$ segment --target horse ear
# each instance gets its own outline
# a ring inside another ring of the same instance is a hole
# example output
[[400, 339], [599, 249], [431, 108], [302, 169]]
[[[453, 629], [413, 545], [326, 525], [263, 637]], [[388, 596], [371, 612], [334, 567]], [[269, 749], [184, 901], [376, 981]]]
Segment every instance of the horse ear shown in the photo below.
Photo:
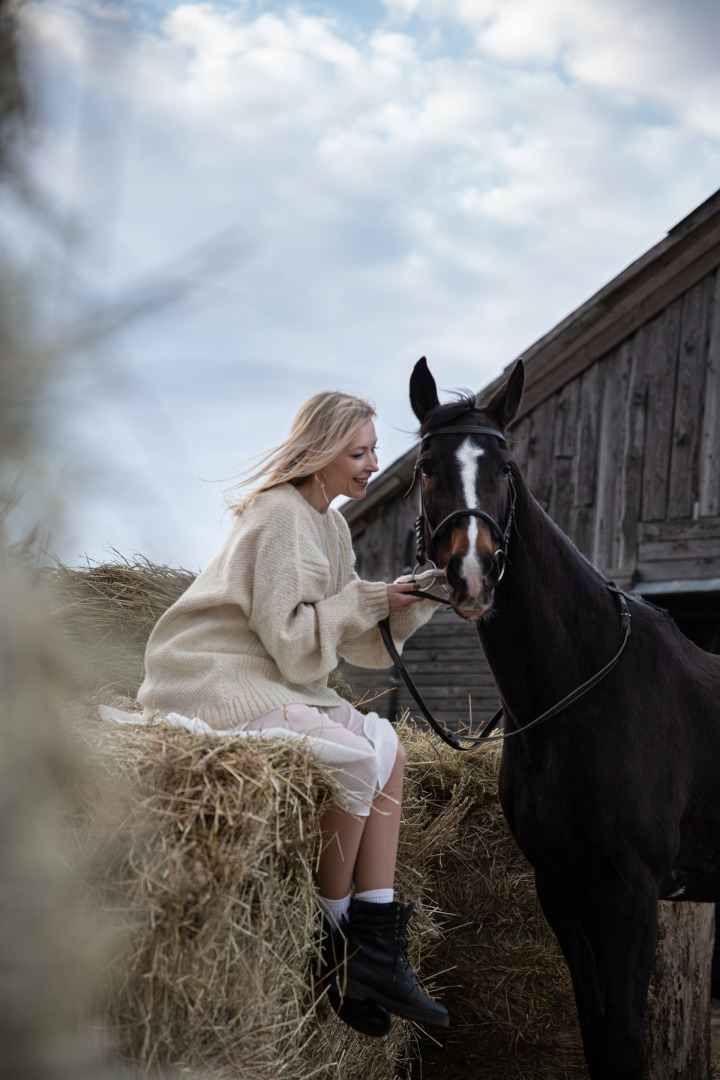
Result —
[[439, 404], [436, 383], [428, 367], [426, 358], [422, 357], [415, 365], [410, 380], [410, 402], [416, 416], [421, 423], [432, 409]]
[[498, 390], [484, 409], [493, 416], [502, 431], [514, 418], [518, 410], [522, 397], [525, 373], [523, 360], [519, 359], [515, 365], [506, 383]]

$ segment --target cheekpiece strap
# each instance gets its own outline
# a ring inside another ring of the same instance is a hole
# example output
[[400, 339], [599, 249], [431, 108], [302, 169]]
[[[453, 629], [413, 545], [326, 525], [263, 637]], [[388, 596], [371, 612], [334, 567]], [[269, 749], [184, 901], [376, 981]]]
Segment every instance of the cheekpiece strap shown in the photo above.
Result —
[[427, 556], [425, 543], [424, 526], [424, 517], [421, 513], [415, 521], [414, 526], [416, 545], [416, 557], [420, 566], [424, 565], [427, 561]]

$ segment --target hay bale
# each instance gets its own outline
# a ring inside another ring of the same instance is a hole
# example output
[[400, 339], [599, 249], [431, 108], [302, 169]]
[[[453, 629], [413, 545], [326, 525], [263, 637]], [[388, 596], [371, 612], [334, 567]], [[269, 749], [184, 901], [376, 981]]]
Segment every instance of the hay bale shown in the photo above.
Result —
[[[338, 1020], [324, 1001], [314, 1002], [308, 973], [317, 956], [314, 866], [319, 844], [319, 813], [333, 786], [328, 772], [295, 744], [193, 734], [161, 726], [129, 728], [87, 720], [79, 734], [104, 776], [75, 826], [83, 845], [105, 845], [103, 865], [93, 884], [99, 905], [122, 919], [125, 931], [113, 965], [114, 975], [106, 1006], [121, 1058], [148, 1071], [160, 1068], [203, 1069], [211, 1076], [250, 1080], [302, 1080], [309, 1076], [371, 1080], [395, 1080], [395, 1061], [407, 1059], [411, 1027], [398, 1020], [389, 1038], [371, 1043]], [[107, 837], [93, 829], [99, 803], [119, 798], [119, 780], [124, 808], [113, 834]], [[424, 918], [424, 937], [433, 934], [429, 919]]]
[[54, 613], [56, 625], [67, 640], [82, 649], [86, 658], [82, 688], [88, 694], [134, 696], [141, 683], [144, 653], [149, 634], [162, 613], [189, 587], [196, 576], [189, 571], [160, 565], [137, 555], [132, 558], [118, 556], [118, 561], [75, 568], [68, 567], [59, 562], [44, 571], [51, 578], [58, 600]]

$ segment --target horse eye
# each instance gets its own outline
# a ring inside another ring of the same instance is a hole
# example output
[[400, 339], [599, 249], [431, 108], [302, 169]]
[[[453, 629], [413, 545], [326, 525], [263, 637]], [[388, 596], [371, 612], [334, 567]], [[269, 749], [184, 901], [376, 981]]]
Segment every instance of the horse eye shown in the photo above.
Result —
[[421, 473], [424, 478], [431, 478], [433, 475], [433, 469], [431, 464], [427, 463], [421, 463]]
[[508, 476], [512, 475], [512, 465], [510, 462], [506, 462], [503, 466], [501, 470], [501, 475]]

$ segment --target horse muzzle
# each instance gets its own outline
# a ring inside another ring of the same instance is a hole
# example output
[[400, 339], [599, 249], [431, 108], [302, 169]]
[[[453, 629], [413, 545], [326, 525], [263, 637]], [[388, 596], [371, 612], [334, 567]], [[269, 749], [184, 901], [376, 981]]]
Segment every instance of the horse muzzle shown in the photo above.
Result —
[[446, 567], [447, 583], [451, 592], [450, 598], [453, 607], [462, 617], [470, 621], [475, 621], [485, 616], [490, 612], [494, 599], [495, 589], [504, 574], [504, 559], [502, 551], [487, 553], [481, 556], [474, 552], [452, 555]]

